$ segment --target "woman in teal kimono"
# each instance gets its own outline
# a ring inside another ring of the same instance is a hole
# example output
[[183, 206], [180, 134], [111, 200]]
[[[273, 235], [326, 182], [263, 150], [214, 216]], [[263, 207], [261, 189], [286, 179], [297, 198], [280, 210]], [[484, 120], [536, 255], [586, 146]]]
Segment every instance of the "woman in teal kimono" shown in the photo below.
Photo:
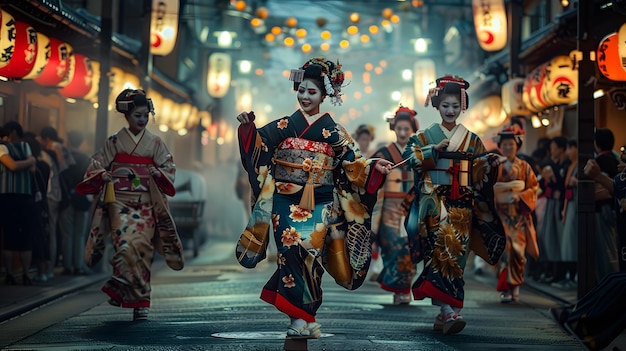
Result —
[[316, 313], [322, 302], [321, 278], [325, 268], [339, 284], [350, 290], [360, 287], [365, 278], [371, 257], [370, 234], [370, 218], [377, 192], [390, 168], [390, 162], [385, 160], [372, 161], [365, 159], [346, 130], [335, 122], [328, 113], [320, 113], [320, 105], [327, 95], [335, 103], [340, 103], [340, 92], [343, 76], [340, 65], [321, 58], [313, 58], [291, 74], [300, 108], [290, 116], [286, 116], [259, 128], [254, 125], [254, 113], [241, 113], [237, 118], [241, 124], [238, 130], [242, 163], [247, 172], [256, 202], [252, 211], [251, 218], [236, 246], [237, 259], [243, 267], [252, 268], [265, 257], [269, 233], [273, 234], [278, 251], [277, 269], [262, 290], [261, 299], [273, 305], [292, 319], [286, 335], [301, 337], [317, 338], [321, 335], [320, 324], [316, 322]]
[[491, 264], [495, 264], [502, 254], [506, 244], [504, 230], [497, 216], [493, 202], [493, 187], [497, 174], [497, 166], [504, 160], [497, 155], [488, 154], [479, 137], [455, 121], [468, 105], [468, 97], [465, 91], [469, 86], [468, 82], [459, 77], [445, 76], [436, 80], [436, 87], [430, 90], [429, 99], [441, 115], [442, 123], [435, 124], [411, 137], [403, 155], [415, 172], [416, 193], [406, 224], [412, 258], [417, 263], [424, 260], [424, 269], [412, 287], [413, 297], [417, 299], [431, 298], [434, 305], [440, 306], [440, 312], [436, 318], [433, 328], [447, 334], [453, 334], [461, 331], [466, 323], [460, 314], [464, 298], [464, 287], [463, 272], [470, 248]]

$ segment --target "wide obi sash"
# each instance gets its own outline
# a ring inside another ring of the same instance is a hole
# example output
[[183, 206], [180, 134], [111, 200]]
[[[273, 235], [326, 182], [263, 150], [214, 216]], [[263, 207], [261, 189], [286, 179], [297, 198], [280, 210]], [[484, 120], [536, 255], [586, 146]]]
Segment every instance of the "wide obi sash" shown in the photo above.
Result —
[[407, 194], [413, 184], [413, 173], [399, 167], [400, 168], [393, 169], [387, 176], [382, 190], [385, 197], [388, 198], [404, 198]]
[[274, 157], [273, 161], [276, 165], [275, 174], [274, 174], [276, 181], [288, 182], [303, 185], [307, 184], [320, 185], [333, 185], [333, 164], [334, 152], [329, 144], [300, 138], [287, 138], [279, 145]]
[[471, 183], [470, 174], [471, 176], [471, 154], [456, 152], [440, 152], [436, 164], [435, 168], [430, 170], [429, 173], [433, 185], [450, 185], [469, 186]]
[[151, 177], [150, 172], [148, 167], [154, 164], [151, 158], [145, 157], [132, 156], [127, 154], [117, 154], [111, 166], [111, 174], [113, 178], [113, 184], [116, 191], [148, 192]]
[[514, 180], [507, 182], [498, 182], [494, 184], [494, 188], [495, 198], [497, 204], [511, 204], [511, 197], [513, 193], [518, 193], [523, 191], [525, 187], [525, 182], [521, 180]]

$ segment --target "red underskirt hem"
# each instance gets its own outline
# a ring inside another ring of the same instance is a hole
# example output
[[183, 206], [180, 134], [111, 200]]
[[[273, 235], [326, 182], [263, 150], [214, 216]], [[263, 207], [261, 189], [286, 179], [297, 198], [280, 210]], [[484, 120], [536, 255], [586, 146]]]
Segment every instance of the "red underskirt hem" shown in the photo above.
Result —
[[412, 290], [414, 299], [417, 300], [421, 300], [427, 297], [440, 301], [451, 306], [455, 308], [463, 308], [463, 301], [454, 298], [446, 294], [437, 288], [431, 283], [428, 281], [423, 281], [420, 285]]
[[395, 293], [404, 294], [409, 294], [411, 291], [410, 287], [409, 287], [405, 289], [398, 289], [390, 287], [381, 282], [379, 282], [380, 286], [383, 290]]
[[101, 290], [105, 293], [111, 298], [119, 303], [120, 303], [120, 307], [125, 308], [135, 308], [150, 307], [150, 301], [127, 302], [124, 302], [120, 296], [111, 289], [104, 286]]
[[273, 305], [280, 311], [292, 318], [296, 318], [304, 320], [308, 323], [316, 322], [315, 316], [312, 315], [295, 306], [282, 296], [276, 292], [265, 289], [263, 289], [260, 296], [261, 300]]

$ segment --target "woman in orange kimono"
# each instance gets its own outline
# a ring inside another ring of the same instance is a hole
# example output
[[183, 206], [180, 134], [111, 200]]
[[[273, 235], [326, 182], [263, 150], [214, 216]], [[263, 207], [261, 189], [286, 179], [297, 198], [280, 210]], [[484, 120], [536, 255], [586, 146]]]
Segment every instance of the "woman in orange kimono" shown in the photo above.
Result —
[[144, 320], [148, 317], [151, 293], [151, 269], [155, 248], [164, 256], [168, 267], [179, 271], [184, 265], [182, 246], [169, 210], [165, 195], [173, 196], [175, 192], [174, 184], [175, 166], [172, 156], [161, 139], [146, 129], [150, 113], [154, 113], [154, 106], [143, 90], [126, 89], [116, 98], [116, 110], [125, 115], [128, 125], [114, 135], [109, 137], [102, 149], [92, 156], [91, 163], [85, 174], [85, 178], [75, 189], [80, 194], [96, 194], [91, 226], [85, 251], [85, 261], [90, 268], [103, 257], [106, 236], [111, 236], [115, 253], [112, 259], [113, 275], [101, 289], [110, 297], [109, 303], [114, 306], [134, 309], [133, 320]]
[[531, 166], [525, 161], [518, 158], [516, 154], [522, 144], [524, 131], [514, 127], [507, 127], [497, 136], [498, 146], [502, 153], [507, 159], [499, 168], [497, 182], [494, 186], [497, 212], [503, 224], [506, 235], [506, 249], [499, 265], [499, 277], [497, 286], [502, 304], [519, 300], [519, 287], [524, 281], [524, 277], [527, 253], [536, 260], [539, 256], [536, 234], [532, 218], [532, 212], [536, 206], [538, 182]]

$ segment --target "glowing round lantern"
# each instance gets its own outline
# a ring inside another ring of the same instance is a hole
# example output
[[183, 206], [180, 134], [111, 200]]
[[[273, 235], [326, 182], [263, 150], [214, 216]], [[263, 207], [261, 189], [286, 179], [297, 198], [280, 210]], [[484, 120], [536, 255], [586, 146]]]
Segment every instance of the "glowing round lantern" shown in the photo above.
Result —
[[501, 125], [506, 119], [506, 113], [502, 109], [502, 101], [500, 96], [492, 95], [494, 96], [489, 96], [482, 99], [472, 106], [468, 112], [472, 112], [470, 116], [477, 113], [479, 120], [483, 121], [487, 126], [492, 127], [497, 127]]
[[12, 56], [8, 64], [0, 68], [0, 75], [9, 78], [22, 78], [28, 74], [33, 68], [36, 62], [38, 45], [37, 44], [37, 33], [33, 27], [24, 22], [16, 21], [15, 24], [15, 48]]
[[507, 38], [507, 19], [503, 0], [472, 0], [472, 5], [474, 20], [474, 24], [477, 37], [479, 44], [484, 51], [497, 51], [502, 49], [506, 46]]
[[524, 104], [522, 96], [523, 91], [524, 79], [522, 78], [513, 78], [502, 85], [501, 91], [502, 103], [502, 107], [507, 115], [527, 115], [531, 113]]
[[544, 63], [533, 70], [526, 79], [524, 83], [522, 97], [525, 105], [531, 112], [538, 112], [543, 110], [549, 106], [548, 102], [546, 102], [541, 94], [541, 90], [543, 87], [546, 76], [546, 71], [547, 63]]
[[626, 81], [626, 72], [621, 67], [618, 39], [618, 33], [613, 33], [608, 35], [603, 39], [601, 40], [597, 50], [596, 62], [601, 73], [608, 79], [616, 81]]
[[25, 79], [33, 79], [39, 76], [43, 71], [49, 60], [51, 52], [50, 39], [46, 36], [38, 32], [36, 33], [37, 39], [37, 45], [35, 62], [32, 68], [26, 75], [21, 78]]
[[176, 42], [178, 27], [179, 0], [153, 0], [153, 7], [151, 25], [151, 53], [154, 55], [158, 55], [162, 56], [170, 54], [173, 50]]
[[192, 106], [191, 110], [188, 117], [187, 121], [186, 130], [190, 130], [194, 128], [198, 125], [199, 119], [199, 112], [197, 107], [196, 106]]
[[619, 43], [618, 49], [620, 61], [622, 64], [622, 69], [625, 73], [626, 71], [626, 22], [619, 27], [619, 31], [617, 33], [617, 40]]
[[55, 86], [63, 80], [67, 74], [69, 62], [69, 55], [68, 44], [58, 39], [50, 37], [50, 56], [47, 64], [39, 76], [33, 79], [35, 82], [43, 86]]
[[16, 37], [16, 23], [12, 15], [7, 12], [3, 10], [0, 10], [0, 68], [8, 65], [14, 52]]
[[57, 85], [59, 87], [63, 87], [67, 86], [72, 79], [74, 75], [75, 65], [75, 59], [73, 47], [66, 43], [67, 51], [68, 49], [67, 69], [66, 73], [64, 77]]
[[100, 65], [99, 61], [90, 60], [90, 64], [92, 76], [92, 83], [89, 91], [85, 94], [83, 98], [93, 102], [97, 102], [98, 98], [98, 94], [101, 74], [100, 73]]
[[569, 57], [570, 56], [558, 56], [548, 62], [546, 69], [546, 74], [543, 86], [541, 92], [544, 101], [551, 105], [555, 105], [568, 104], [578, 99], [578, 71]]
[[66, 86], [59, 90], [60, 94], [66, 97], [75, 98], [83, 98], [92, 90], [94, 71], [90, 59], [84, 55], [78, 54], [74, 55], [75, 62], [73, 76], [70, 81]]
[[422, 59], [415, 62], [413, 69], [413, 73], [414, 91], [415, 97], [418, 104], [422, 104], [425, 102], [429, 92], [430, 84], [436, 80], [436, 75], [435, 64], [433, 60], [429, 59]]
[[210, 96], [217, 98], [223, 97], [228, 93], [231, 77], [231, 59], [229, 55], [225, 53], [212, 53], [209, 58], [209, 70], [207, 80], [207, 90]]

